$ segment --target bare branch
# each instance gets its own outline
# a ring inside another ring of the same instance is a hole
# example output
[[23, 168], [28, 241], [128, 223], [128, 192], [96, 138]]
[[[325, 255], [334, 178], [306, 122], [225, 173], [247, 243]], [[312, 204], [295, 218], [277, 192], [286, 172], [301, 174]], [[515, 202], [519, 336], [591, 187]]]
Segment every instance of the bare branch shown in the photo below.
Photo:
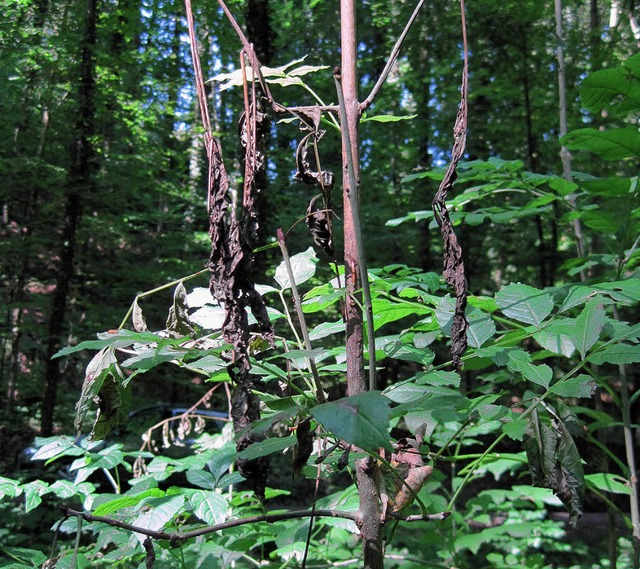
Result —
[[394, 520], [407, 522], [428, 521], [439, 521], [444, 520], [451, 515], [451, 511], [445, 511], [439, 513], [420, 515], [416, 515], [400, 516], [390, 513], [390, 515]]
[[261, 72], [261, 65], [253, 48], [231, 12], [223, 0], [218, 0], [218, 2], [227, 17], [240, 40], [251, 62], [251, 66], [257, 76], [266, 98], [275, 110], [277, 105], [272, 96], [269, 88]]
[[397, 40], [390, 54], [386, 64], [380, 76], [370, 93], [365, 100], [360, 106], [360, 110], [361, 112], [365, 110], [372, 104], [386, 80], [398, 56], [405, 39], [409, 31], [416, 19], [419, 11], [425, 3], [425, 0], [420, 0], [409, 19], [403, 31]]
[[170, 541], [174, 543], [213, 533], [227, 529], [244, 525], [263, 522], [272, 523], [284, 520], [311, 517], [330, 517], [350, 520], [358, 523], [360, 518], [358, 512], [327, 509], [311, 510], [297, 510], [286, 512], [258, 515], [224, 522], [212, 526], [208, 526], [187, 532], [171, 532], [159, 531], [133, 525], [110, 517], [93, 515], [88, 512], [66, 509], [66, 515], [79, 517], [88, 522], [104, 523], [110, 526], [148, 536], [155, 539]]
[[[278, 228], [277, 233], [278, 243], [282, 253], [285, 265], [290, 282], [293, 300], [304, 342], [305, 348], [311, 352], [312, 347], [311, 342], [302, 307], [302, 300], [298, 291], [291, 265], [290, 258], [282, 229]], [[309, 363], [313, 375], [316, 392], [317, 401], [321, 404], [325, 402], [325, 398], [314, 357], [309, 357]]]

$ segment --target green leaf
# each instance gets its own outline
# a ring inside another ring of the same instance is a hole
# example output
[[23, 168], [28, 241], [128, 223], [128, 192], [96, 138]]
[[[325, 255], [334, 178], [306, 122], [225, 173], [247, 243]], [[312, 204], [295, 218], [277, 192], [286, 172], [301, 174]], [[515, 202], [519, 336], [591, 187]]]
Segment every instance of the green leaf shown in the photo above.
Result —
[[309, 332], [309, 338], [312, 342], [328, 336], [335, 334], [343, 333], [345, 330], [345, 324], [343, 320], [339, 320], [335, 322], [323, 322], [314, 328]]
[[615, 234], [620, 228], [620, 224], [613, 212], [596, 210], [580, 212], [579, 217], [586, 226], [598, 232]]
[[560, 139], [561, 143], [571, 150], [586, 150], [596, 153], [604, 159], [613, 161], [640, 156], [640, 134], [634, 125], [621, 128], [615, 128], [603, 131], [592, 128], [579, 129], [571, 132]]
[[289, 437], [270, 438], [254, 443], [250, 445], [239, 453], [238, 454], [238, 458], [247, 460], [251, 460], [285, 450], [295, 445], [297, 441], [296, 436], [287, 436]]
[[25, 512], [27, 513], [38, 507], [42, 502], [42, 496], [50, 492], [49, 484], [46, 481], [36, 480], [22, 485], [25, 501]]
[[552, 312], [554, 304], [551, 295], [528, 285], [518, 283], [508, 285], [500, 290], [495, 296], [496, 301], [505, 316], [529, 324], [533, 324], [540, 328], [542, 323], [545, 319]]
[[491, 473], [497, 481], [507, 472], [513, 473], [527, 464], [525, 453], [523, 452], [517, 454], [513, 453], [501, 453], [488, 456], [482, 463], [481, 468]]
[[550, 392], [562, 397], [579, 398], [587, 398], [592, 397], [595, 392], [597, 386], [596, 383], [591, 376], [584, 374], [579, 375], [554, 384], [550, 389]]
[[[305, 57], [298, 59], [276, 68], [272, 68], [265, 66], [260, 66], [260, 72], [267, 82], [285, 87], [289, 85], [302, 85], [303, 83], [299, 77], [311, 73], [327, 69], [327, 66], [319, 66], [303, 65], [297, 68], [287, 71], [292, 66], [305, 60]], [[253, 71], [250, 66], [246, 66], [243, 74], [243, 69], [238, 69], [231, 72], [218, 74], [209, 80], [211, 81], [220, 82], [220, 90], [223, 91], [234, 86], [242, 86], [246, 78], [250, 83], [253, 79]]]
[[[560, 332], [553, 328], [554, 324], [534, 334], [534, 339], [545, 349], [555, 354], [562, 355], [568, 358], [571, 357], [575, 350], [575, 347], [568, 334]], [[571, 329], [568, 327], [562, 330], [570, 333]]]
[[380, 447], [392, 452], [389, 437], [389, 419], [390, 411], [389, 400], [378, 391], [369, 391], [358, 395], [323, 404], [312, 408], [310, 412], [323, 426], [330, 433], [366, 451], [377, 452]]
[[473, 308], [467, 312], [467, 320], [469, 325], [467, 331], [468, 345], [474, 348], [479, 348], [496, 334], [496, 329], [493, 320], [490, 315], [483, 312], [475, 308]]
[[585, 181], [582, 183], [582, 187], [590, 194], [611, 197], [622, 197], [629, 196], [633, 192], [634, 184], [632, 179], [619, 177], [610, 177], [608, 178], [601, 178]]
[[412, 115], [399, 116], [389, 115], [366, 116], [359, 122], [366, 122], [370, 121], [384, 123], [396, 122], [412, 120], [418, 116], [416, 113]]
[[455, 538], [454, 547], [456, 552], [460, 552], [467, 548], [473, 555], [477, 555], [478, 552], [483, 543], [489, 542], [495, 538], [486, 532], [486, 529], [479, 532], [464, 534]]
[[58, 480], [51, 485], [50, 490], [52, 492], [58, 497], [62, 499], [69, 499], [78, 494], [78, 485], [75, 484], [68, 480]]
[[387, 356], [392, 358], [419, 363], [426, 366], [432, 363], [436, 354], [427, 348], [421, 348], [410, 345], [400, 341], [396, 342], [390, 342], [384, 345], [384, 351]]
[[606, 363], [618, 365], [626, 365], [640, 362], [640, 344], [631, 345], [622, 343], [616, 343], [597, 351], [590, 356], [590, 361], [595, 364], [600, 365]]
[[93, 515], [100, 516], [107, 516], [121, 509], [136, 506], [144, 499], [150, 497], [162, 497], [166, 494], [164, 491], [158, 488], [152, 488], [134, 495], [128, 495], [122, 496], [101, 504], [92, 512]]
[[44, 565], [47, 560], [47, 555], [38, 550], [19, 547], [2, 547], [0, 550], [3, 554], [17, 562], [19, 564], [1, 565], [1, 567], [8, 569], [18, 569], [24, 567], [38, 568]]
[[[296, 285], [302, 284], [314, 276], [318, 259], [312, 246], [305, 251], [294, 255], [290, 259], [290, 263], [294, 281]], [[284, 260], [276, 269], [274, 278], [280, 286], [281, 290], [285, 290], [292, 287]]]
[[552, 381], [553, 376], [553, 372], [552, 368], [545, 364], [538, 365], [528, 364], [523, 366], [521, 370], [525, 378], [533, 383], [540, 385], [547, 389]]
[[235, 445], [231, 442], [226, 445], [221, 449], [217, 449], [210, 459], [207, 463], [206, 467], [210, 471], [214, 478], [214, 487], [219, 483], [220, 479], [228, 473], [231, 465], [234, 463], [236, 456], [236, 450]]
[[216, 480], [212, 473], [208, 471], [202, 470], [195, 470], [191, 469], [187, 471], [187, 481], [194, 486], [207, 490], [211, 490], [215, 489], [216, 485]]
[[149, 332], [136, 332], [128, 330], [119, 330], [114, 333], [107, 332], [98, 334], [99, 340], [94, 340], [82, 342], [75, 346], [63, 348], [52, 357], [57, 358], [87, 349], [100, 350], [109, 347], [115, 348], [126, 347], [136, 343], [142, 344], [160, 341], [162, 338], [156, 334]]
[[640, 279], [628, 279], [628, 280], [606, 283], [590, 286], [579, 285], [571, 288], [562, 305], [560, 312], [566, 311], [572, 308], [583, 304], [596, 295], [603, 297], [602, 300], [609, 298], [613, 301], [626, 305], [632, 305], [640, 300]]
[[222, 495], [212, 491], [197, 490], [189, 496], [189, 502], [196, 516], [210, 526], [223, 522], [226, 518], [227, 509], [228, 507], [227, 502]]
[[588, 486], [595, 488], [602, 491], [618, 494], [623, 494], [630, 495], [631, 491], [627, 480], [622, 477], [612, 473], [597, 473], [584, 476]]
[[557, 176], [553, 176], [549, 181], [549, 186], [559, 194], [559, 195], [564, 196], [576, 191], [579, 187], [576, 183], [569, 181]]
[[36, 445], [38, 449], [31, 460], [44, 460], [48, 461], [63, 456], [79, 456], [83, 454], [84, 450], [76, 444], [76, 440], [63, 435], [47, 438], [36, 438]]
[[325, 285], [326, 286], [314, 288], [305, 295], [305, 299], [302, 304], [303, 312], [308, 313], [312, 313], [322, 311], [334, 304], [344, 297], [345, 293], [345, 289], [338, 289]]
[[516, 420], [511, 422], [505, 423], [502, 428], [504, 433], [512, 439], [518, 441], [522, 441], [526, 431], [527, 427], [527, 422], [524, 420]]
[[12, 498], [19, 496], [23, 492], [20, 484], [18, 481], [0, 476], [0, 500], [6, 496]]
[[569, 337], [583, 359], [588, 351], [598, 340], [604, 326], [606, 316], [602, 302], [599, 298], [594, 298], [587, 303], [580, 314], [576, 319], [574, 328]]
[[413, 401], [417, 401], [429, 393], [429, 388], [411, 383], [403, 383], [403, 384], [392, 386], [384, 392], [385, 396], [395, 403], [408, 403]]
[[636, 53], [625, 60], [622, 64], [625, 68], [629, 69], [635, 76], [640, 78], [640, 53]]
[[107, 378], [117, 367], [117, 360], [113, 347], [104, 347], [92, 359], [85, 370], [85, 376], [80, 397], [76, 405], [76, 417], [74, 423], [77, 432], [81, 431], [83, 420], [93, 403], [94, 399], [98, 397], [104, 383]]
[[402, 303], [396, 302], [387, 298], [376, 298], [373, 300], [374, 324], [374, 329], [376, 331], [384, 325], [399, 320], [408, 316], [413, 316], [429, 314], [433, 311], [430, 307], [413, 304]]
[[458, 373], [447, 371], [431, 371], [429, 372], [421, 372], [416, 375], [416, 384], [420, 385], [425, 384], [433, 386], [448, 386], [459, 387], [460, 385], [461, 379]]
[[[155, 531], [162, 530], [183, 508], [185, 497], [184, 495], [171, 495], [157, 498], [151, 497], [143, 499], [140, 503], [138, 509], [140, 513], [129, 522], [133, 525]], [[146, 538], [145, 535], [134, 533], [129, 542], [133, 544], [136, 540], [142, 544]]]
[[187, 352], [185, 350], [177, 349], [171, 346], [148, 346], [139, 351], [133, 356], [125, 360], [121, 364], [123, 368], [147, 371], [163, 363], [170, 362], [175, 360], [180, 361]]
[[588, 75], [579, 88], [582, 105], [590, 111], [599, 112], [604, 109], [618, 113], [623, 114], [640, 110], [640, 81], [621, 66], [599, 70]]
[[509, 350], [506, 354], [507, 356], [507, 365], [509, 369], [513, 371], [517, 371], [522, 373], [524, 368], [531, 365], [531, 355], [527, 352], [521, 349], [516, 348], [516, 349]]

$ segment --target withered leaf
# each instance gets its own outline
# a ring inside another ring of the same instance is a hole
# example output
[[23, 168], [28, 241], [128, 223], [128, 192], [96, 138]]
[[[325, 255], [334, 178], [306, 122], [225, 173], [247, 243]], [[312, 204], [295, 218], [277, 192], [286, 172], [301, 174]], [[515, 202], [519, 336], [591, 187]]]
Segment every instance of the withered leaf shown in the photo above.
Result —
[[314, 243], [325, 252], [330, 259], [334, 259], [334, 253], [331, 218], [331, 211], [325, 208], [317, 209], [316, 202], [324, 196], [318, 193], [310, 202], [307, 210], [306, 223], [312, 236]]
[[[334, 175], [331, 171], [320, 170], [315, 154], [315, 144], [324, 136], [324, 131], [316, 131], [308, 134], [302, 139], [298, 145], [296, 153], [296, 159], [297, 171], [294, 177], [308, 185], [319, 185], [325, 195], [333, 187], [334, 181]], [[310, 145], [314, 150], [310, 150]], [[310, 161], [313, 160], [313, 165]]]

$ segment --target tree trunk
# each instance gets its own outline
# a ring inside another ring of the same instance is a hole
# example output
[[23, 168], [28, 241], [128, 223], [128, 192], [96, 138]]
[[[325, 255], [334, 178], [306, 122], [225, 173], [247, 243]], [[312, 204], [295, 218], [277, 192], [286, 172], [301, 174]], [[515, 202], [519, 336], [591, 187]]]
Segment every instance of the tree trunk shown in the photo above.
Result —
[[351, 148], [342, 147], [344, 227], [344, 246], [345, 278], [347, 289], [347, 295], [345, 305], [347, 374], [347, 395], [355, 395], [366, 391], [363, 350], [363, 326], [362, 301], [357, 292], [361, 287], [361, 277], [358, 271], [358, 249], [351, 202], [349, 195], [350, 187], [347, 152], [351, 152], [355, 181], [359, 179], [358, 133], [359, 113], [357, 76], [357, 58], [355, 18], [355, 2], [351, 0], [341, 0], [341, 64], [342, 86], [345, 99], [347, 126], [351, 135]]
[[[341, 127], [349, 129], [351, 148], [347, 148], [343, 141], [342, 151], [344, 220], [344, 244], [345, 276], [347, 291], [345, 306], [347, 374], [347, 391], [349, 395], [356, 395], [366, 390], [363, 348], [363, 314], [361, 309], [362, 303], [356, 291], [360, 289], [362, 280], [368, 276], [359, 274], [358, 240], [362, 237], [356, 234], [351, 201], [348, 193], [356, 189], [351, 187], [348, 169], [348, 153], [351, 153], [356, 184], [359, 178], [358, 133], [359, 114], [357, 66], [357, 50], [355, 4], [355, 0], [341, 0], [341, 68], [342, 86], [346, 111], [346, 124]], [[359, 527], [363, 542], [364, 569], [383, 569], [384, 563], [381, 534], [381, 514], [377, 486], [375, 482], [375, 471], [377, 466], [371, 458], [356, 461], [356, 475], [359, 493], [361, 522]]]
[[77, 135], [70, 150], [71, 162], [68, 178], [68, 189], [64, 208], [65, 214], [59, 255], [60, 259], [51, 312], [49, 318], [44, 381], [44, 396], [41, 412], [41, 432], [43, 436], [50, 436], [54, 431], [54, 413], [60, 377], [59, 360], [51, 358], [60, 347], [73, 271], [76, 247], [76, 233], [81, 213], [81, 197], [84, 192], [89, 192], [92, 184], [92, 164], [93, 150], [90, 138], [94, 131], [94, 51], [96, 44], [96, 26], [97, 0], [87, 0], [84, 34], [81, 49], [80, 71], [77, 92], [79, 106], [75, 128]]

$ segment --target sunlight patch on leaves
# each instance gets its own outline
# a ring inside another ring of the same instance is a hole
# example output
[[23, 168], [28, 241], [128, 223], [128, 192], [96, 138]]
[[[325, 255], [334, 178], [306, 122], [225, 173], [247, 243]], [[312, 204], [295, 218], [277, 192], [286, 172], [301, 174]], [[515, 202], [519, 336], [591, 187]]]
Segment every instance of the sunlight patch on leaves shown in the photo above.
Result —
[[[294, 255], [290, 258], [290, 262], [295, 284], [299, 285], [310, 279], [315, 273], [318, 260], [314, 248], [310, 247], [305, 251]], [[281, 290], [285, 290], [291, 287], [291, 283], [284, 260], [276, 269], [275, 275], [275, 279], [280, 286]]]

